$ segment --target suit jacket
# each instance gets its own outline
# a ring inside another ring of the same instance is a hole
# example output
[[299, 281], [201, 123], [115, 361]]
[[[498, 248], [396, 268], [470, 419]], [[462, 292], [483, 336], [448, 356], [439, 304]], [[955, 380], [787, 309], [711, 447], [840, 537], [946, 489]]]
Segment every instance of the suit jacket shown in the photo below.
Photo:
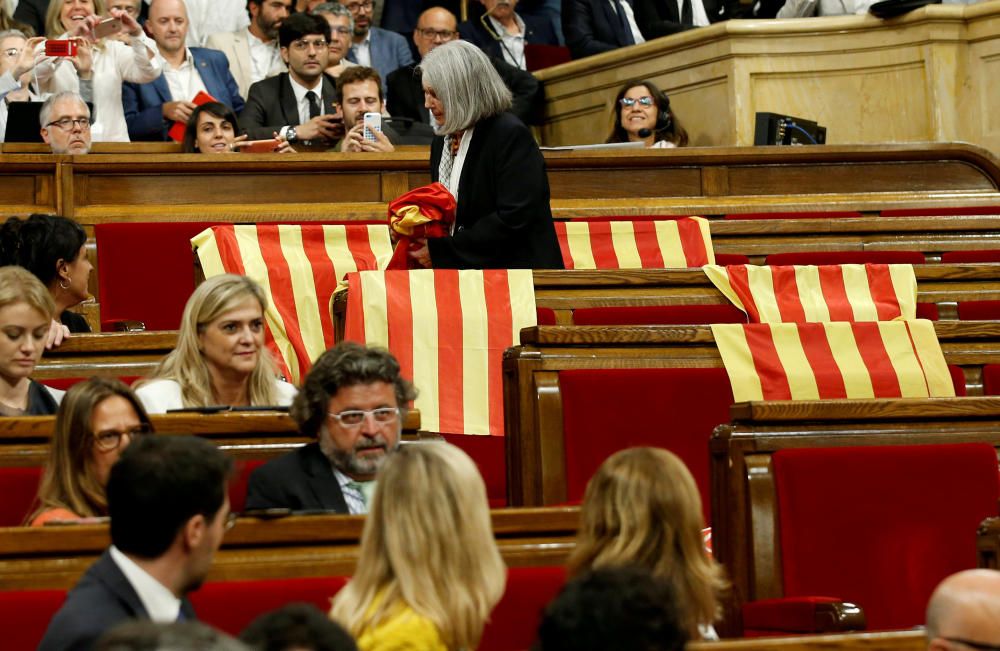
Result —
[[13, 14], [14, 19], [30, 26], [34, 31], [34, 35], [39, 36], [45, 36], [45, 19], [49, 3], [49, 0], [20, 0]]
[[[251, 86], [243, 112], [239, 116], [241, 128], [248, 134], [251, 140], [271, 138], [274, 132], [279, 132], [283, 126], [295, 126], [300, 124], [299, 110], [289, 78], [289, 73], [282, 73], [276, 76], [268, 78], [255, 83]], [[324, 73], [322, 84], [322, 102], [321, 106], [323, 114], [331, 114], [335, 112], [335, 104], [337, 100], [336, 81]]]
[[[420, 75], [416, 70], [417, 64], [410, 64], [391, 73], [387, 80], [386, 106], [393, 117], [404, 117], [429, 125], [429, 114], [424, 105], [424, 98]], [[504, 82], [511, 91], [513, 101], [511, 112], [527, 124], [536, 124], [541, 116], [544, 99], [542, 88], [537, 79], [530, 73], [512, 66], [498, 57], [491, 57], [491, 62]]]
[[[562, 0], [562, 21], [565, 40], [573, 58], [576, 59], [613, 50], [628, 45], [620, 37], [614, 26], [618, 23], [618, 17], [608, 0]], [[637, 15], [635, 20], [641, 26]]]
[[[244, 30], [239, 30], [235, 32], [219, 33], [211, 35], [206, 39], [206, 47], [221, 51], [228, 59], [230, 72], [236, 81], [239, 89], [239, 94], [243, 97], [248, 97], [250, 86], [254, 83], [248, 32]], [[275, 60], [275, 65], [268, 71], [266, 76], [270, 77], [287, 71], [287, 67], [278, 56]]]
[[[636, 22], [643, 36], [647, 40], [680, 32], [693, 27], [682, 25], [676, 0], [632, 0]], [[739, 8], [739, 2], [730, 0], [701, 0], [710, 23], [726, 20], [734, 16]]]
[[[563, 268], [563, 261], [550, 210], [550, 196], [544, 159], [528, 127], [510, 113], [503, 113], [476, 123], [459, 181], [455, 228], [453, 236], [428, 239], [433, 268]], [[431, 146], [431, 181], [437, 181], [444, 139], [438, 136]]]
[[[122, 99], [130, 141], [169, 141], [168, 131], [173, 123], [162, 116], [162, 105], [175, 99], [188, 101], [193, 98], [172, 98], [166, 77], [162, 75], [151, 82], [143, 84], [123, 82]], [[209, 94], [238, 113], [243, 110], [244, 101], [240, 94], [235, 80], [229, 70], [228, 61], [223, 53], [206, 48], [190, 47], [195, 66]]]
[[[370, 42], [371, 66], [378, 71], [382, 79], [383, 93], [385, 92], [388, 75], [397, 69], [414, 63], [412, 53], [405, 38], [399, 34], [373, 26], [370, 30]], [[347, 59], [352, 62], [357, 63], [355, 48], [353, 44], [347, 55]]]
[[[503, 59], [503, 52], [500, 41], [496, 40], [486, 29], [477, 17], [466, 21], [459, 25], [459, 31], [462, 39], [471, 42], [484, 51], [487, 55]], [[524, 23], [525, 29], [524, 39], [526, 44], [534, 44], [558, 46], [559, 42], [551, 22], [547, 18], [518, 14]]]
[[[150, 618], [133, 587], [106, 550], [102, 555], [85, 573], [77, 584], [68, 594], [65, 602], [52, 619], [37, 651], [87, 651], [104, 632], [125, 621]], [[195, 620], [196, 616], [190, 603], [184, 598], [180, 610], [186, 620]]]
[[245, 506], [245, 510], [276, 508], [287, 508], [293, 510], [321, 510], [347, 514], [349, 510], [336, 476], [333, 472], [330, 462], [320, 449], [318, 443], [314, 442], [271, 460], [252, 472], [249, 479]]

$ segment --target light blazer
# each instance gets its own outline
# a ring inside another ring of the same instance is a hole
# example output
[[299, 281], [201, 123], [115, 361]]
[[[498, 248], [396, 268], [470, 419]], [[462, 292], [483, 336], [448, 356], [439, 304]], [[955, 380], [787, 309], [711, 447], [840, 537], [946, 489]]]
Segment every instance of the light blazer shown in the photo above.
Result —
[[287, 508], [295, 511], [306, 510], [321, 510], [347, 514], [349, 510], [330, 462], [320, 449], [318, 443], [314, 442], [269, 461], [251, 473], [248, 484], [245, 509]]
[[[246, 99], [248, 95], [250, 87], [256, 80], [253, 79], [249, 38], [248, 32], [244, 30], [210, 35], [206, 40], [206, 47], [223, 52], [228, 60], [230, 71], [237, 83], [240, 95]], [[267, 73], [268, 78], [287, 71], [287, 67], [279, 57], [275, 59], [275, 64]]]
[[[173, 123], [162, 116], [162, 105], [175, 99], [188, 101], [193, 98], [172, 98], [166, 78], [162, 75], [151, 82], [143, 84], [123, 82], [122, 99], [130, 141], [164, 141], [169, 139], [168, 132]], [[209, 94], [238, 113], [243, 110], [244, 100], [240, 94], [235, 80], [230, 72], [227, 58], [220, 52], [206, 48], [190, 47], [195, 66]]]
[[[300, 122], [298, 107], [289, 78], [289, 73], [283, 73], [253, 84], [250, 89], [243, 112], [239, 117], [241, 127], [249, 136], [251, 140], [271, 138], [274, 132], [279, 132], [283, 126], [297, 126]], [[335, 104], [337, 100], [336, 81], [324, 73], [322, 84], [322, 114], [331, 114], [335, 112]]]
[[[382, 80], [383, 94], [386, 90], [386, 81], [389, 74], [399, 68], [414, 63], [411, 51], [405, 38], [397, 33], [373, 26], [370, 30], [370, 50], [372, 67], [378, 71]], [[355, 48], [352, 44], [346, 59], [357, 64]]]

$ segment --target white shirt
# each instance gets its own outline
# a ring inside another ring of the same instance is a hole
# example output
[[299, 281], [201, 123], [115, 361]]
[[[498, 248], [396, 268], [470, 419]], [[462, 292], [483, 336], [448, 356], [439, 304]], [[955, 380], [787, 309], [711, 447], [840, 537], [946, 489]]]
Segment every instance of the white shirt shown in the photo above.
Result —
[[[692, 24], [695, 26], [708, 26], [710, 22], [707, 16], [702, 0], [690, 0], [692, 11]], [[684, 0], [677, 0], [678, 16], [682, 15]]]
[[371, 53], [370, 46], [371, 32], [370, 29], [361, 43], [354, 43], [352, 47], [357, 63], [362, 66], [371, 67]]
[[[470, 127], [465, 131], [459, 144], [459, 148], [454, 157], [451, 177], [450, 181], [449, 190], [455, 198], [457, 204], [461, 175], [468, 152], [469, 146], [473, 137], [474, 127]], [[453, 222], [451, 227], [453, 235], [455, 226]]]
[[184, 59], [180, 67], [174, 68], [158, 54], [163, 70], [163, 76], [168, 85], [173, 101], [192, 101], [200, 91], [208, 92], [196, 66], [190, 50], [186, 48]]
[[154, 622], [169, 623], [177, 621], [181, 606], [181, 601], [167, 588], [113, 545], [108, 549], [111, 557], [137, 594], [150, 619]]
[[640, 44], [646, 42], [640, 31], [635, 20], [634, 13], [631, 4], [626, 0], [620, 0], [620, 3], [616, 4], [615, 0], [607, 0], [611, 5], [613, 11], [617, 14], [617, 7], [621, 6], [624, 12], [627, 23], [632, 34], [633, 38], [635, 44]]
[[[157, 379], [144, 384], [134, 391], [146, 410], [148, 414], [163, 414], [169, 410], [184, 408], [180, 385], [176, 381], [168, 379]], [[275, 386], [277, 394], [276, 402], [278, 406], [290, 406], [297, 392], [296, 387], [284, 381], [276, 380]]]
[[[194, 46], [202, 46], [209, 35], [222, 32], [234, 32], [248, 26], [250, 23], [245, 0], [185, 0], [186, 7], [189, 20], [189, 26], [186, 43], [189, 47]], [[145, 1], [150, 5], [150, 0]]]
[[502, 24], [492, 16], [488, 17], [496, 34], [501, 37], [501, 50], [504, 60], [511, 65], [520, 69], [526, 70], [526, 63], [524, 51], [525, 47], [525, 26], [523, 21], [515, 12], [514, 19], [519, 31], [519, 34], [510, 34]]
[[368, 514], [368, 506], [366, 501], [359, 490], [349, 485], [349, 484], [355, 481], [343, 473], [336, 468], [331, 466], [334, 474], [339, 484], [350, 514]]
[[271, 70], [281, 61], [280, 54], [276, 39], [266, 44], [247, 29], [245, 30], [250, 52], [251, 74], [251, 83], [255, 83], [268, 77]]
[[310, 121], [310, 103], [306, 96], [309, 91], [314, 92], [319, 103], [321, 116], [326, 112], [323, 102], [322, 91], [322, 76], [317, 80], [316, 85], [312, 88], [308, 88], [300, 84], [289, 75], [289, 79], [296, 101], [299, 113], [300, 124]]

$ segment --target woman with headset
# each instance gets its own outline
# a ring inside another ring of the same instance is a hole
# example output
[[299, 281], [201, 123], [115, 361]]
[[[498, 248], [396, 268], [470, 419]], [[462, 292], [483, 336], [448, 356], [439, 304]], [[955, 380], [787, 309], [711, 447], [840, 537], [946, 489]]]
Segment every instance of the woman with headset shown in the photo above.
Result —
[[647, 80], [627, 82], [617, 94], [613, 108], [613, 126], [606, 143], [629, 142], [645, 142], [647, 148], [659, 148], [682, 147], [688, 145], [688, 135], [671, 110], [669, 99], [655, 84]]

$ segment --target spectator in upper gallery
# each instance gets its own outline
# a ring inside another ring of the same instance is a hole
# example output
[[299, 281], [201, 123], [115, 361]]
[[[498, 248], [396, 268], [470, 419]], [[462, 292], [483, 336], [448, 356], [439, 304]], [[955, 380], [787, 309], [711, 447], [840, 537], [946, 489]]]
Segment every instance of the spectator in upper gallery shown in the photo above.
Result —
[[688, 145], [688, 134], [680, 124], [671, 109], [669, 99], [653, 82], [646, 80], [626, 82], [618, 92], [612, 110], [612, 130], [606, 142], [610, 143], [625, 142], [644, 142], [647, 148], [661, 148], [682, 147]]
[[739, 5], [738, 0], [632, 0], [634, 8], [636, 22], [646, 40], [652, 39], [730, 19], [738, 15]]
[[357, 65], [346, 71], [338, 78], [337, 85], [340, 109], [344, 120], [345, 135], [340, 144], [340, 150], [344, 152], [390, 152], [395, 151], [392, 140], [396, 140], [396, 135], [389, 125], [383, 125], [382, 131], [373, 130], [374, 141], [365, 138], [363, 117], [365, 113], [383, 113], [385, 106], [380, 79], [377, 71], [368, 67]]
[[645, 40], [638, 26], [631, 2], [627, 0], [562, 0], [562, 23], [566, 44], [573, 58], [577, 59], [644, 42]]
[[8, 106], [9, 102], [34, 101], [42, 101], [42, 97], [35, 92], [31, 85], [32, 71], [34, 67], [34, 48], [45, 39], [41, 36], [29, 40], [22, 31], [15, 29], [0, 31], [0, 142], [5, 141]]
[[313, 8], [312, 13], [325, 19], [330, 24], [331, 34], [328, 63], [325, 73], [336, 79], [347, 68], [357, 65], [346, 58], [351, 46], [354, 27], [353, 18], [349, 10], [338, 2], [324, 2]]
[[[407, 118], [425, 124], [430, 124], [430, 111], [425, 107], [421, 73], [416, 62], [393, 72], [387, 81], [387, 108], [393, 117]], [[508, 64], [498, 57], [489, 57], [491, 63], [512, 95], [511, 112], [527, 124], [534, 122], [533, 117], [537, 114], [539, 102], [542, 98], [540, 85], [533, 75]], [[413, 37], [421, 60], [436, 47], [458, 38], [457, 19], [449, 10], [439, 7], [433, 7], [421, 13]]]
[[[233, 32], [245, 29], [250, 22], [247, 7], [247, 2], [252, 0], [185, 0], [190, 23], [187, 38], [187, 46], [206, 46], [208, 37], [213, 34]], [[154, 0], [145, 0], [147, 5], [151, 5]]]
[[[375, 0], [341, 0], [341, 4], [349, 10], [354, 20], [354, 31], [353, 44], [347, 57], [351, 62], [377, 69], [382, 79], [386, 80], [389, 74], [399, 68], [413, 63], [412, 53], [404, 37], [396, 33], [372, 26], [372, 18]], [[385, 87], [383, 82], [383, 92]]]
[[137, 21], [139, 20], [141, 9], [142, 0], [108, 0], [107, 5], [108, 10], [119, 10], [128, 14]]
[[[50, 4], [50, 0], [19, 0], [13, 13], [12, 22], [16, 22], [27, 27], [35, 36], [43, 36], [46, 31], [45, 27], [46, 23], [46, 13]], [[8, 29], [22, 29], [17, 25], [11, 25]], [[7, 10], [5, 7], [2, 13], [7, 14]]]
[[558, 39], [551, 23], [548, 19], [518, 14], [515, 10], [519, 0], [480, 0], [487, 11], [478, 20], [472, 19], [462, 23], [459, 27], [461, 38], [471, 42], [479, 47], [491, 57], [500, 57], [507, 63], [522, 70], [527, 70], [525, 46], [529, 44], [558, 45]]
[[929, 651], [990, 650], [1000, 648], [1000, 572], [988, 569], [969, 569], [949, 576], [938, 585], [927, 604], [926, 627]]
[[224, 53], [200, 47], [186, 47], [185, 42], [189, 25], [184, 0], [155, 0], [151, 6], [146, 28], [157, 43], [163, 74], [155, 80], [144, 84], [125, 83], [122, 90], [123, 105], [130, 139], [134, 141], [169, 141], [168, 132], [175, 122], [187, 123], [196, 105], [193, 101], [199, 93], [205, 92], [216, 100], [231, 107], [237, 113], [242, 110], [244, 104]]
[[251, 84], [287, 71], [287, 67], [281, 55], [278, 44], [278, 32], [282, 23], [290, 14], [291, 0], [247, 0], [247, 6], [250, 22], [248, 27], [229, 32], [212, 34], [206, 40], [206, 47], [221, 51], [227, 56], [231, 73], [237, 82], [240, 96], [247, 98]]

